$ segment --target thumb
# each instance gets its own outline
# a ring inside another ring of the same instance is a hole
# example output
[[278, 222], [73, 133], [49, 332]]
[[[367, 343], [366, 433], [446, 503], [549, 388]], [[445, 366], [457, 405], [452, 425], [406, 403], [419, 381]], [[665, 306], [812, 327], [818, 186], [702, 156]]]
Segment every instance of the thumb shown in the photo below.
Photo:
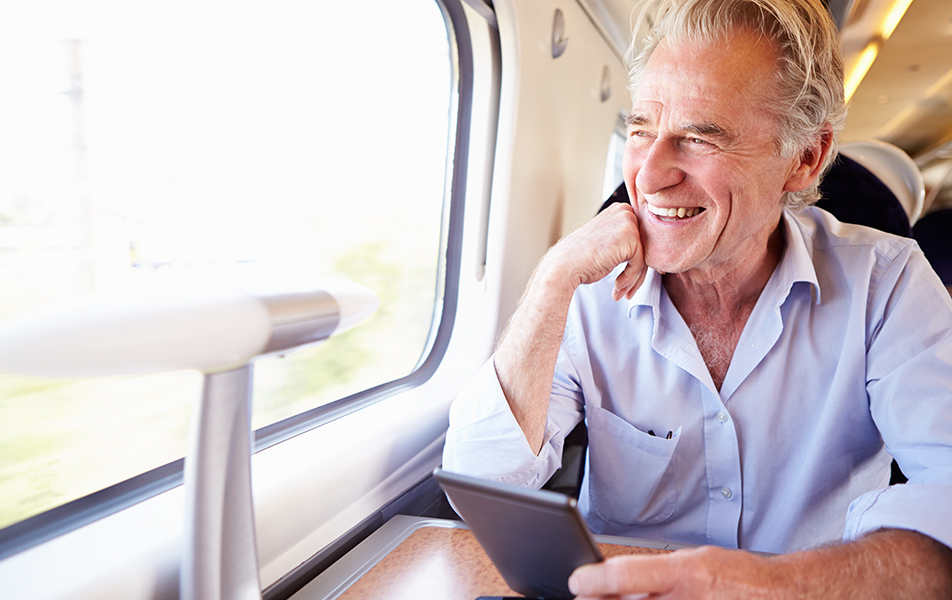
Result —
[[616, 561], [610, 561], [588, 564], [577, 569], [569, 578], [568, 585], [570, 591], [579, 596], [589, 596], [598, 597], [606, 595], [618, 595], [627, 591], [625, 574]]
[[585, 565], [575, 570], [568, 580], [568, 586], [571, 593], [583, 597], [620, 596], [668, 592], [671, 586], [670, 555], [652, 556], [639, 556], [629, 555], [610, 558], [602, 562]]

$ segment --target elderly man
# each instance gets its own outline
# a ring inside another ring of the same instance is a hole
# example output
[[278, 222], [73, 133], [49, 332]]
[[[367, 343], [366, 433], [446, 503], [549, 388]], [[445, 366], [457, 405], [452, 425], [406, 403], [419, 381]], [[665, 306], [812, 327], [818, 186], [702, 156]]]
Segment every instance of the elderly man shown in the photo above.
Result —
[[[574, 592], [587, 597], [650, 593], [652, 597], [947, 598], [952, 594], [952, 363], [952, 302], [913, 241], [838, 222], [828, 213], [806, 206], [815, 200], [818, 178], [835, 153], [835, 134], [844, 117], [841, 61], [835, 27], [819, 0], [661, 0], [646, 47], [634, 61], [624, 174], [631, 204], [617, 204], [554, 246], [541, 261], [492, 359], [453, 405], [443, 468], [537, 488], [559, 467], [563, 438], [584, 417], [589, 431], [587, 466], [578, 506], [595, 532], [700, 544], [703, 548], [657, 557], [632, 557], [581, 568], [569, 582]], [[910, 483], [888, 487], [890, 456], [897, 458]], [[770, 558], [726, 548], [782, 553]]]

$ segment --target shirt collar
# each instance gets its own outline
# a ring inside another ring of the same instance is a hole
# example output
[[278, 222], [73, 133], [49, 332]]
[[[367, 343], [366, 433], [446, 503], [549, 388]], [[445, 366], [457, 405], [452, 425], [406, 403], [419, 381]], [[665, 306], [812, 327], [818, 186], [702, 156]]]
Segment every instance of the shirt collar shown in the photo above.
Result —
[[[778, 306], [787, 297], [794, 283], [803, 281], [812, 285], [816, 303], [820, 304], [820, 288], [812, 257], [812, 223], [799, 218], [785, 208], [782, 215], [785, 245], [784, 253], [768, 288], [774, 290]], [[662, 275], [650, 267], [645, 275], [645, 280], [629, 302], [628, 312], [630, 316], [635, 306], [658, 306], [660, 301]]]
[[661, 274], [652, 268], [648, 268], [644, 281], [629, 301], [628, 311], [629, 317], [632, 313], [633, 309], [637, 306], [646, 306], [657, 307], [660, 303], [660, 298], [662, 278]]
[[784, 229], [785, 248], [783, 256], [775, 274], [776, 278], [776, 284], [774, 288], [777, 294], [777, 305], [781, 304], [789, 293], [794, 283], [801, 282], [811, 284], [813, 290], [815, 303], [820, 305], [821, 297], [821, 291], [813, 259], [813, 234], [815, 230], [815, 223], [811, 220], [804, 219], [784, 208], [782, 221]]

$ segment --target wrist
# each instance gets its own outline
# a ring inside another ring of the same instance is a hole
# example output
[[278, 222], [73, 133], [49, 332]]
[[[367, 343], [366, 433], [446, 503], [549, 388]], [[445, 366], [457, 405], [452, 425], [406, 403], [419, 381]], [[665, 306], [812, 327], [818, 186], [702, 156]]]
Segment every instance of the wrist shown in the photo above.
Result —
[[541, 260], [532, 276], [530, 287], [527, 292], [539, 292], [549, 299], [561, 299], [570, 301], [576, 289], [580, 284], [580, 278], [576, 275], [566, 266], [566, 262], [561, 259], [555, 251], [549, 251]]

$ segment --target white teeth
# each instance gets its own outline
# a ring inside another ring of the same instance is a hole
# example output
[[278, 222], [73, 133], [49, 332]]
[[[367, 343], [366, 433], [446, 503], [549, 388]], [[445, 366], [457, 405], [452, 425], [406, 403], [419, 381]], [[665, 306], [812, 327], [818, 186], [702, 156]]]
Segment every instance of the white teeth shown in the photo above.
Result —
[[698, 207], [690, 208], [683, 207], [675, 208], [661, 208], [648, 204], [648, 210], [654, 214], [662, 217], [679, 218], [692, 217], [700, 213], [702, 209]]

